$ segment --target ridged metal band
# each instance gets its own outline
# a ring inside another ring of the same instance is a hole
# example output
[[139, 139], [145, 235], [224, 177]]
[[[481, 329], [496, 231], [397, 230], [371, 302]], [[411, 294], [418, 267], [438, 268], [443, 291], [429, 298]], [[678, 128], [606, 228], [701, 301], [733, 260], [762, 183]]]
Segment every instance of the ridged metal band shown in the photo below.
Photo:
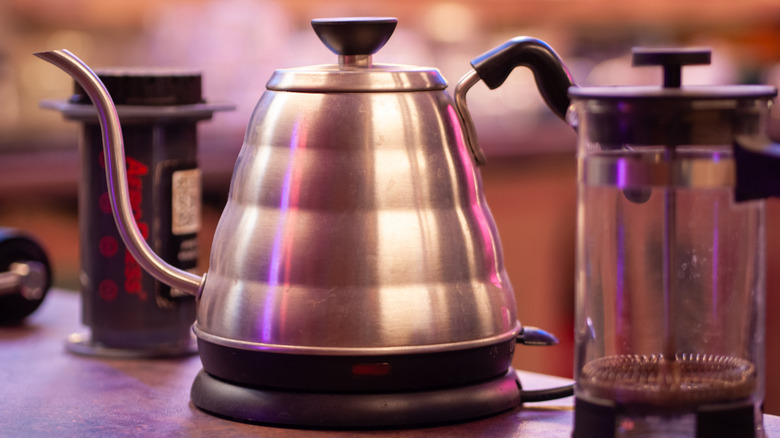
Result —
[[618, 187], [635, 187], [660, 186], [690, 188], [710, 188], [733, 187], [735, 183], [735, 171], [734, 162], [732, 158], [694, 157], [686, 157], [664, 162], [659, 154], [655, 155], [637, 157], [632, 155], [619, 156], [607, 155], [592, 155], [578, 158], [578, 173], [580, 182], [589, 185], [606, 185]]
[[227, 338], [205, 332], [196, 321], [193, 327], [194, 334], [201, 340], [226, 347], [244, 350], [253, 350], [269, 352], [292, 354], [323, 355], [341, 356], [346, 355], [356, 355], [421, 354], [476, 348], [508, 341], [517, 337], [523, 327], [518, 321], [511, 330], [491, 336], [476, 339], [452, 342], [447, 344], [394, 346], [380, 347], [332, 347], [266, 344], [259, 342], [253, 342]]

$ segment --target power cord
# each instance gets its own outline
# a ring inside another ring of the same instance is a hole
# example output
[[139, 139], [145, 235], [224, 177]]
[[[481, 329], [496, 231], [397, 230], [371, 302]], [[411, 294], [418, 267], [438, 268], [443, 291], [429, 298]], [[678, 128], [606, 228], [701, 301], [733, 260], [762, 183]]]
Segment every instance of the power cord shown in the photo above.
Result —
[[538, 390], [521, 390], [521, 402], [526, 403], [539, 402], [553, 400], [572, 396], [574, 392], [574, 384], [553, 388]]

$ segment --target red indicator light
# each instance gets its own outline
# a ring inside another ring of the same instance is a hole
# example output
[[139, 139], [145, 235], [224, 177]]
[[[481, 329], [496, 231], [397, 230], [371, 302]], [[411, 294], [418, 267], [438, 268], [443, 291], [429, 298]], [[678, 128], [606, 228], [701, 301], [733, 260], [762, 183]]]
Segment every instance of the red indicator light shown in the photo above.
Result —
[[352, 374], [357, 377], [375, 377], [386, 376], [391, 373], [391, 365], [385, 362], [383, 363], [360, 363], [352, 365]]

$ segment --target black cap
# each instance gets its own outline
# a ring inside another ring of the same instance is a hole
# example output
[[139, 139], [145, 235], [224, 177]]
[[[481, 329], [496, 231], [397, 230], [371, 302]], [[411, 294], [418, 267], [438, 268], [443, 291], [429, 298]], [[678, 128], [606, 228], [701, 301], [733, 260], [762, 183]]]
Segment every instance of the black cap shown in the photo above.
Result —
[[[109, 69], [96, 72], [110, 94], [115, 105], [158, 106], [185, 105], [203, 103], [201, 73], [190, 70], [156, 69]], [[70, 99], [71, 103], [91, 104], [91, 101], [81, 86], [75, 83], [74, 94]]]

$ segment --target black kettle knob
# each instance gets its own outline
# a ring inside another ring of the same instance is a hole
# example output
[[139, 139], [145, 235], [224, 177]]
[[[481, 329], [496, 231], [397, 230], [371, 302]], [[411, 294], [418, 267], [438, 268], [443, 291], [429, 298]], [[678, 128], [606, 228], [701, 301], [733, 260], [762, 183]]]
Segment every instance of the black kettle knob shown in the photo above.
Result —
[[682, 66], [687, 65], [708, 65], [711, 61], [711, 50], [707, 49], [661, 49], [635, 48], [632, 50], [633, 62], [633, 66], [648, 66], [659, 65], [663, 67], [664, 75], [663, 88], [678, 88], [681, 86]]
[[315, 32], [320, 39], [333, 53], [343, 56], [372, 55], [382, 48], [389, 39], [397, 26], [397, 19], [386, 17], [356, 17], [352, 18], [341, 18], [313, 19], [311, 24]]

